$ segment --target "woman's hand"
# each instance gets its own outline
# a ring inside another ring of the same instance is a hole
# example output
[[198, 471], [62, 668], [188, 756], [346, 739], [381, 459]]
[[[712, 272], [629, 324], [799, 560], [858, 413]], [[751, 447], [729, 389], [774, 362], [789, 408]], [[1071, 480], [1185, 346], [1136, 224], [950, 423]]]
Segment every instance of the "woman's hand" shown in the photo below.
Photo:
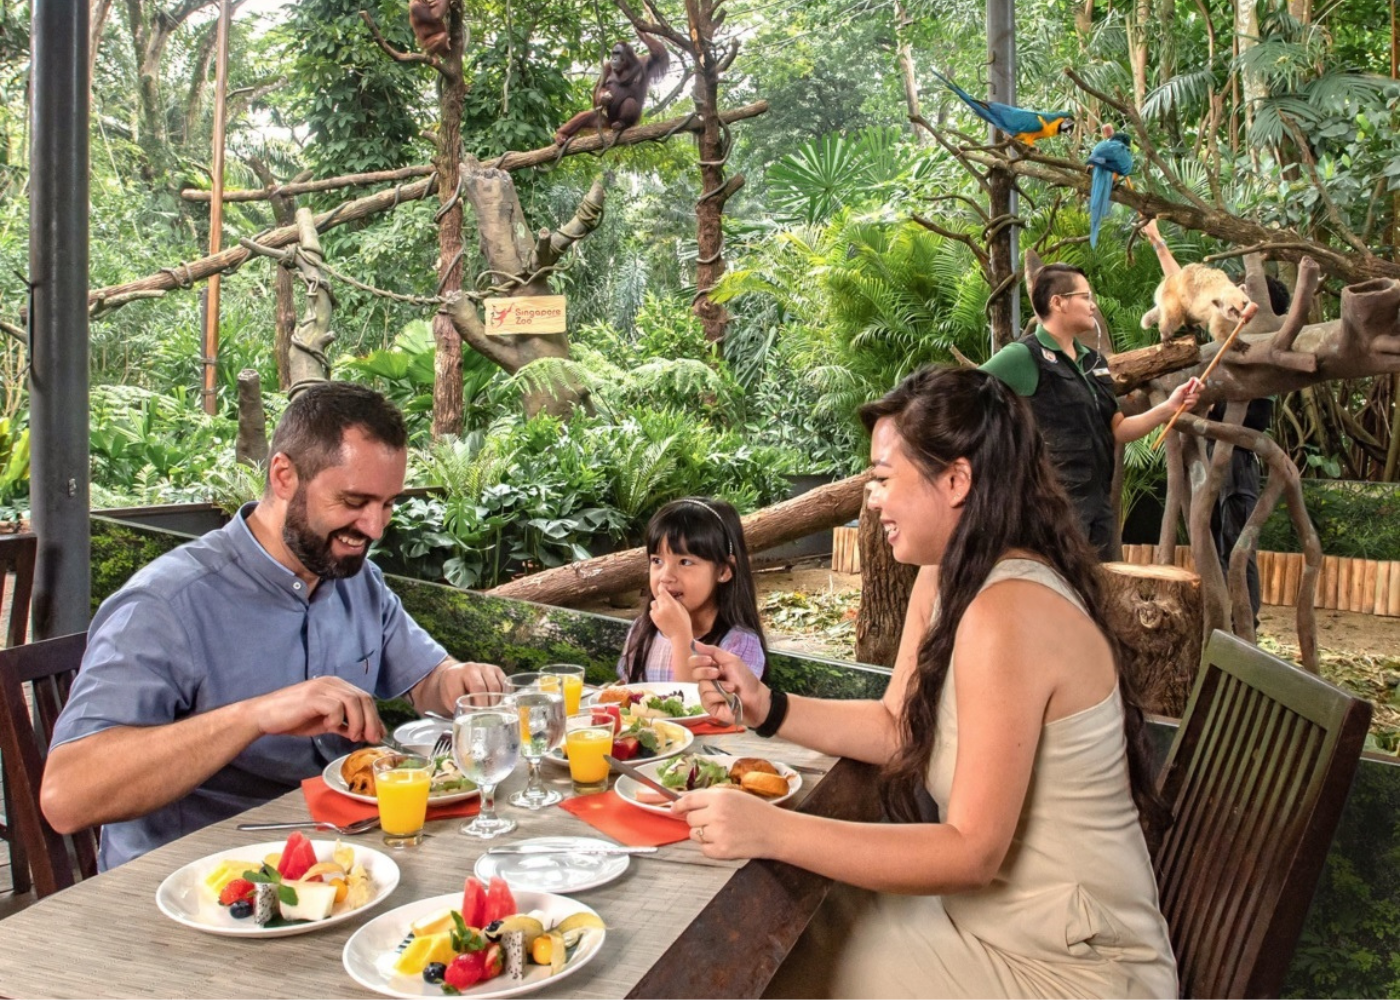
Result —
[[746, 859], [772, 856], [777, 844], [775, 829], [781, 825], [781, 818], [790, 815], [751, 794], [733, 789], [706, 789], [687, 793], [672, 805], [672, 814], [686, 821], [691, 827], [690, 838], [700, 845], [705, 856], [716, 859]]
[[686, 645], [691, 634], [691, 621], [689, 613], [673, 595], [662, 587], [651, 602], [649, 608], [650, 617], [660, 633], [672, 642], [673, 646], [677, 645], [677, 638], [681, 639], [680, 646]]
[[1194, 376], [1173, 391], [1167, 401], [1170, 411], [1174, 412], [1184, 406], [1187, 411], [1192, 410], [1197, 404], [1204, 385], [1199, 379]]
[[737, 693], [743, 706], [745, 724], [759, 725], [767, 716], [771, 703], [769, 689], [761, 683], [739, 656], [719, 647], [692, 640], [689, 667], [697, 684], [702, 705], [709, 714], [727, 724], [733, 724], [735, 720], [722, 693], [715, 688], [715, 684], [723, 684], [725, 690]]
[[1141, 227], [1141, 231], [1153, 246], [1163, 242], [1158, 226], [1157, 220], [1154, 216]]

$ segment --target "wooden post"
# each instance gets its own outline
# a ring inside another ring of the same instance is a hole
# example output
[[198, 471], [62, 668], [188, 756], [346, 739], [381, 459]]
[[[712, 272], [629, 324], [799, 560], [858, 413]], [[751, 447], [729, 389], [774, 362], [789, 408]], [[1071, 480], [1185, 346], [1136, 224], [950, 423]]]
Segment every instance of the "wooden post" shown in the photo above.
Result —
[[1300, 553], [1289, 553], [1287, 559], [1287, 568], [1285, 582], [1284, 605], [1296, 605], [1298, 597], [1304, 563], [1304, 555]]
[[1400, 561], [1392, 561], [1389, 565], [1389, 595], [1386, 614], [1393, 617], [1400, 617]]
[[1352, 610], [1351, 600], [1352, 586], [1352, 578], [1355, 566], [1350, 558], [1339, 558], [1338, 588], [1336, 609], [1346, 611]]
[[1374, 612], [1377, 583], [1378, 562], [1373, 559], [1365, 559], [1363, 565], [1363, 585], [1359, 610], [1367, 614], [1373, 614]]
[[1339, 557], [1331, 556], [1324, 556], [1323, 567], [1322, 584], [1319, 590], [1319, 600], [1317, 606], [1326, 609], [1336, 609], [1338, 599]]
[[1390, 571], [1393, 563], [1388, 561], [1382, 561], [1377, 564], [1376, 583], [1376, 590], [1372, 613], [1376, 615], [1386, 615], [1390, 593]]
[[1146, 711], [1176, 717], [1182, 715], [1199, 667], [1203, 638], [1204, 609], [1200, 579], [1195, 573], [1177, 567], [1157, 565], [1138, 566], [1125, 563], [1104, 563], [1105, 611], [1109, 626], [1121, 645], [1124, 670], [1134, 685]]

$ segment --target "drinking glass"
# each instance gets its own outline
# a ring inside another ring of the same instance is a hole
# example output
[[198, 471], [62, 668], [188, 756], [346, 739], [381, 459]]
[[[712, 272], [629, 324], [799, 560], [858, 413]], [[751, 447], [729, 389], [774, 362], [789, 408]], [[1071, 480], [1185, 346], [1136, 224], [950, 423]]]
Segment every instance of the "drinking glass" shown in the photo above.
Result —
[[562, 691], [564, 698], [566, 714], [571, 715], [579, 712], [585, 675], [585, 667], [568, 664], [552, 664], [541, 667], [539, 687], [544, 690]]
[[559, 692], [541, 690], [539, 686], [540, 674], [531, 672], [512, 675], [507, 678], [519, 716], [522, 755], [527, 761], [529, 776], [526, 788], [513, 793], [507, 800], [513, 805], [535, 810], [560, 802], [563, 797], [558, 791], [545, 788], [540, 777], [540, 763], [545, 754], [561, 745], [565, 735], [565, 713], [564, 698]]
[[464, 835], [482, 839], [490, 839], [513, 831], [518, 825], [515, 820], [499, 818], [495, 813], [494, 802], [496, 786], [511, 774], [520, 758], [521, 732], [519, 716], [511, 695], [501, 692], [485, 692], [463, 696], [457, 700], [453, 744], [454, 759], [465, 776], [478, 785], [481, 793], [481, 809], [470, 823], [463, 823], [459, 831]]
[[604, 757], [612, 752], [613, 730], [611, 720], [596, 721], [591, 711], [571, 715], [566, 721], [566, 747], [574, 793], [581, 795], [599, 793], [607, 790], [610, 767]]
[[384, 843], [391, 848], [400, 849], [421, 843], [429, 796], [433, 762], [425, 757], [416, 755], [394, 754], [376, 759], [372, 764], [375, 780], [375, 789]]

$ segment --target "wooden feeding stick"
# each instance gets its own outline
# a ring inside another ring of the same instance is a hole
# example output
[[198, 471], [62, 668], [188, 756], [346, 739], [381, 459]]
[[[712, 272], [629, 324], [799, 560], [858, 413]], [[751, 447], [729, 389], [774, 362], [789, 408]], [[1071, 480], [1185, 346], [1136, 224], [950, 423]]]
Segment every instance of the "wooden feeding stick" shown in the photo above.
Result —
[[[1199, 378], [1203, 386], [1210, 374], [1221, 361], [1241, 330], [1257, 311], [1257, 305], [1251, 302], [1243, 312], [1236, 326], [1221, 345], [1220, 349]], [[1184, 401], [1174, 413], [1152, 445], [1152, 451], [1156, 451], [1162, 444], [1178, 419], [1187, 408]]]

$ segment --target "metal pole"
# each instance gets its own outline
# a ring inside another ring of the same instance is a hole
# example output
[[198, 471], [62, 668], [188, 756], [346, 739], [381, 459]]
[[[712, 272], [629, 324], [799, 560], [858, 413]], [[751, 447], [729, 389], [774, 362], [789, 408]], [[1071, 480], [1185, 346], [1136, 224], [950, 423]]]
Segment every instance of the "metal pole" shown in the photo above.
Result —
[[34, 636], [39, 639], [86, 630], [90, 616], [88, 305], [89, 219], [89, 4], [72, 0], [34, 0], [32, 11], [32, 138], [30, 168], [30, 344], [31, 508], [39, 545], [33, 602]]
[[[210, 240], [209, 256], [219, 254], [221, 247], [224, 179], [225, 135], [225, 113], [227, 78], [228, 40], [231, 12], [228, 0], [221, 0], [217, 37], [217, 56], [213, 135]], [[217, 410], [216, 386], [220, 309], [220, 274], [216, 273], [209, 278], [203, 345], [203, 409], [212, 416]]]
[[[987, 0], [986, 9], [989, 76], [989, 99], [1010, 105], [1016, 105], [1016, 69], [1015, 0]], [[1009, 242], [1010, 265], [1013, 271], [1020, 266], [1018, 227], [1010, 226], [1006, 231]], [[1019, 290], [1013, 290], [1011, 294], [1010, 313], [1013, 339], [1020, 334], [1021, 327]], [[1013, 215], [1018, 211], [1018, 197], [1012, 187], [1006, 206], [992, 206], [994, 215], [1003, 210]], [[989, 142], [999, 141], [995, 131], [989, 128]], [[998, 346], [993, 338], [992, 347], [994, 352]]]

